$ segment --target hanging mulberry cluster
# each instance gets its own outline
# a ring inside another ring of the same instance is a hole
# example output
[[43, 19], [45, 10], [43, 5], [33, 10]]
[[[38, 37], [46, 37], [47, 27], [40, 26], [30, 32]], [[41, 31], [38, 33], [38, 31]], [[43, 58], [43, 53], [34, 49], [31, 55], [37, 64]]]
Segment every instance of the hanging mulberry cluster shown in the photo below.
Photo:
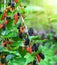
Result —
[[[35, 54], [35, 58], [33, 62], [31, 62], [28, 65], [32, 65], [32, 64], [35, 65], [37, 61], [40, 62], [41, 61], [41, 59], [44, 59], [46, 57], [44, 55], [42, 52], [38, 53], [38, 50], [39, 50], [39, 45], [41, 44], [37, 43], [36, 44], [32, 42], [32, 45], [31, 45], [31, 41], [30, 38], [29, 38], [30, 36], [35, 36], [35, 34], [33, 28], [27, 29], [25, 23], [24, 23], [24, 17], [23, 14], [20, 13], [19, 12], [16, 12], [16, 13], [15, 12], [13, 18], [14, 19], [14, 25], [19, 25], [17, 26], [18, 32], [17, 34], [18, 36], [17, 37], [19, 37], [23, 41], [23, 45], [24, 45], [23, 50], [25, 48], [26, 52], [30, 53], [30, 54], [33, 54], [35, 52], [36, 54]], [[10, 21], [12, 18], [8, 15], [8, 12], [12, 13], [16, 8], [15, 8], [15, 4], [18, 3], [18, 0], [14, 0], [14, 2], [10, 2], [8, 3], [8, 7], [4, 11], [3, 15], [1, 11], [0, 14], [2, 14], [1, 20], [5, 21], [2, 24], [0, 24], [0, 29], [6, 30], [6, 28], [9, 23], [9, 22], [12, 22]], [[3, 40], [2, 45], [4, 47], [7, 48], [8, 50], [11, 50], [11, 47], [9, 45], [11, 45], [12, 44], [12, 40], [9, 39], [9, 38]], [[1, 57], [1, 64], [0, 65], [4, 65], [4, 64], [6, 65], [6, 59], [5, 58], [6, 56], [3, 56]], [[20, 22], [18, 21], [20, 17], [22, 19], [22, 22]], [[21, 3], [20, 6], [22, 8], [23, 5]], [[1, 55], [1, 53], [0, 54]], [[19, 22], [19, 23], [18, 22]], [[27, 30], [27, 31], [26, 30]], [[26, 32], [25, 31], [26, 31]], [[13, 43], [14, 44], [14, 43]]]

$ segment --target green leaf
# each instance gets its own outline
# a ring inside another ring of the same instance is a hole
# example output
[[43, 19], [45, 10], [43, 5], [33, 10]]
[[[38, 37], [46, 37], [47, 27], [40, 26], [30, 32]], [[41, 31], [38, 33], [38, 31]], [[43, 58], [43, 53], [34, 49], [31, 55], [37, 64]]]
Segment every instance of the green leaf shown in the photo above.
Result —
[[26, 58], [26, 62], [25, 65], [26, 65], [34, 60], [34, 56], [30, 56], [32, 55], [28, 53], [23, 57]]
[[9, 64], [10, 65], [24, 65], [26, 61], [26, 59], [24, 58], [15, 58], [15, 59], [10, 61]]
[[14, 56], [14, 55], [10, 54], [6, 56], [6, 60], [7, 62], [15, 57]]

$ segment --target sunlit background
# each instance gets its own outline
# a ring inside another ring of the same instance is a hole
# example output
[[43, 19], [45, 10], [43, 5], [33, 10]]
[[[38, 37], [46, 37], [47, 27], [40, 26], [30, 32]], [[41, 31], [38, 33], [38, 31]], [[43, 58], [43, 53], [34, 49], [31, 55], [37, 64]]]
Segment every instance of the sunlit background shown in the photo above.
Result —
[[[30, 0], [30, 6], [28, 5], [29, 7], [27, 8], [28, 10], [30, 9], [30, 10], [33, 10], [34, 11], [34, 10], [37, 11], [37, 13], [33, 13], [33, 14], [32, 13], [30, 18], [32, 19], [33, 18], [33, 23], [34, 24], [33, 27], [35, 27], [37, 29], [41, 27], [42, 28], [42, 25], [46, 29], [44, 26], [49, 27], [48, 21], [49, 21], [49, 19], [48, 18], [50, 18], [50, 21], [51, 21], [51, 25], [53, 25], [54, 27], [56, 27], [55, 25], [57, 25], [57, 0]], [[37, 24], [36, 24], [37, 26], [35, 27], [35, 24], [34, 23], [36, 22]], [[30, 27], [32, 23], [30, 22]], [[34, 6], [34, 7], [30, 7], [30, 6]], [[40, 27], [36, 27], [40, 25]], [[29, 18], [30, 15], [28, 17]], [[31, 21], [30, 19], [29, 21]], [[43, 24], [43, 25], [40, 24]], [[37, 20], [37, 19], [39, 19]], [[54, 22], [54, 21], [56, 21]], [[47, 22], [45, 23], [45, 22]], [[47, 23], [47, 24], [46, 23]]]

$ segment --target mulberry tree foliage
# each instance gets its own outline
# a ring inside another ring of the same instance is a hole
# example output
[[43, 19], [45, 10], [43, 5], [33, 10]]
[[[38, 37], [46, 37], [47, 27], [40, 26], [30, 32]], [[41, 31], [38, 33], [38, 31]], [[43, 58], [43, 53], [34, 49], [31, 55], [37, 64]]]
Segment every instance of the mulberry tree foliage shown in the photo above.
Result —
[[0, 57], [1, 55], [0, 60], [1, 58], [0, 64], [3, 65], [37, 65], [39, 64], [46, 65], [50, 64], [48, 65], [53, 65], [55, 64], [57, 60], [56, 57], [56, 52], [55, 54], [56, 50], [57, 45], [56, 47], [57, 37], [56, 32], [52, 31], [46, 32], [47, 31], [42, 32], [44, 31], [40, 31], [35, 33], [34, 29], [32, 27], [28, 29], [27, 25], [26, 24], [27, 20], [26, 19], [27, 15], [28, 17], [27, 13], [33, 12], [35, 11], [35, 7], [32, 7], [32, 11], [29, 6], [28, 8], [27, 6], [30, 1], [28, 0], [26, 4], [25, 1], [26, 3], [26, 0], [22, 1], [23, 0], [13, 0], [13, 2], [9, 2], [8, 1], [7, 6], [3, 12], [1, 10], [0, 13]]

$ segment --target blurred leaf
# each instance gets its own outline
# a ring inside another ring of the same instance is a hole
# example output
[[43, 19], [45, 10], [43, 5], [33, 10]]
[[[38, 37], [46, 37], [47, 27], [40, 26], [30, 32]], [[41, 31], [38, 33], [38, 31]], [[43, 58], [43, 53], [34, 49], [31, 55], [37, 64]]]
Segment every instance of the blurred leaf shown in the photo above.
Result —
[[45, 10], [43, 8], [38, 6], [39, 7], [35, 6], [28, 6], [25, 8], [25, 12], [29, 12], [27, 13], [34, 12], [43, 12]]

